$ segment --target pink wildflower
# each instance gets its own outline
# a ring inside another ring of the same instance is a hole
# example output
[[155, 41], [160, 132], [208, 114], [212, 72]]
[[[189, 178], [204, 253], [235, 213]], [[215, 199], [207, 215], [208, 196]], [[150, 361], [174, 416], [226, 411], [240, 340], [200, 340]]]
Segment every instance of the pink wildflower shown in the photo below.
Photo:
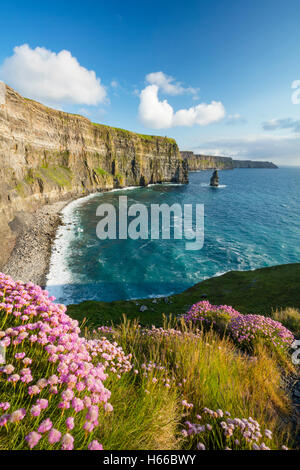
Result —
[[61, 438], [61, 433], [57, 430], [53, 428], [52, 428], [49, 433], [48, 436], [48, 441], [50, 444], [54, 444], [58, 442]]
[[98, 444], [100, 443], [96, 440], [94, 440], [88, 445], [88, 449], [91, 450], [103, 450], [103, 448], [101, 444]]
[[68, 417], [66, 420], [66, 425], [68, 430], [72, 430], [74, 427], [74, 417]]
[[68, 433], [67, 433], [63, 436], [62, 441], [62, 445], [61, 449], [64, 450], [73, 450], [74, 446], [74, 438]]
[[52, 427], [52, 423], [50, 419], [48, 417], [47, 419], [43, 421], [40, 425], [38, 429], [38, 432], [43, 434], [44, 433], [49, 431]]
[[38, 433], [34, 431], [31, 431], [25, 438], [26, 442], [27, 441], [30, 448], [31, 449], [37, 445], [42, 436]]

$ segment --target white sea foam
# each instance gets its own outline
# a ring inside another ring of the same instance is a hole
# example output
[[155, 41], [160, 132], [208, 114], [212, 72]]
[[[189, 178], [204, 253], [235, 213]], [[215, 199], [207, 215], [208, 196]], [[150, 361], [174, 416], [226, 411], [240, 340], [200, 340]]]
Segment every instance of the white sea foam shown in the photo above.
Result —
[[201, 187], [210, 187], [214, 189], [222, 189], [227, 187], [227, 185], [212, 186], [208, 183], [201, 183]]
[[65, 286], [75, 283], [71, 271], [68, 266], [68, 260], [70, 252], [70, 246], [76, 235], [80, 234], [83, 230], [78, 225], [78, 217], [76, 213], [76, 209], [91, 199], [102, 196], [106, 193], [110, 193], [120, 191], [127, 191], [142, 188], [142, 186], [129, 186], [122, 188], [115, 188], [106, 192], [96, 192], [72, 201], [61, 210], [62, 223], [57, 230], [55, 239], [53, 243], [49, 267], [49, 271], [46, 277], [46, 287], [49, 292], [59, 300], [64, 299], [64, 302], [71, 301], [73, 300], [68, 298], [65, 288]]
[[103, 193], [94, 193], [87, 196], [74, 200], [64, 207], [61, 212], [62, 224], [58, 228], [52, 248], [49, 270], [46, 282], [47, 290], [58, 299], [62, 299], [64, 292], [64, 286], [72, 283], [73, 281], [72, 274], [68, 267], [67, 261], [70, 248], [70, 244], [74, 238], [74, 233], [79, 231], [77, 225], [76, 209], [86, 202], [88, 200], [97, 197]]

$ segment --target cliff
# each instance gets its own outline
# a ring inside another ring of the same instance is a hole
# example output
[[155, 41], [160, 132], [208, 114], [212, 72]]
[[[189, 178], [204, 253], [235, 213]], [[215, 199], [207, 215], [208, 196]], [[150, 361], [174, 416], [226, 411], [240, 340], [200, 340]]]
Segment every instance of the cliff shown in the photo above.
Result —
[[270, 162], [257, 161], [245, 160], [233, 160], [234, 164], [234, 168], [269, 168], [274, 169], [278, 168], [274, 163]]
[[35, 211], [44, 204], [86, 195], [92, 192], [133, 185], [144, 185], [161, 182], [188, 182], [187, 162], [182, 158], [175, 140], [161, 137], [136, 134], [128, 131], [94, 123], [84, 117], [55, 110], [21, 96], [10, 87], [0, 81], [0, 238], [1, 242], [0, 267], [7, 260], [16, 240], [16, 234], [13, 229], [15, 216]]
[[201, 155], [197, 155], [192, 152], [186, 151], [181, 151], [182, 158], [186, 160], [188, 164], [188, 168], [190, 171], [194, 171], [210, 169], [234, 169], [232, 158], [226, 157], [217, 156]]
[[187, 161], [189, 171], [196, 171], [210, 169], [220, 169], [249, 168], [277, 168], [277, 166], [271, 162], [256, 161], [244, 160], [235, 160], [230, 157], [213, 156], [205, 155], [199, 155], [189, 151], [182, 151], [181, 154], [183, 159]]

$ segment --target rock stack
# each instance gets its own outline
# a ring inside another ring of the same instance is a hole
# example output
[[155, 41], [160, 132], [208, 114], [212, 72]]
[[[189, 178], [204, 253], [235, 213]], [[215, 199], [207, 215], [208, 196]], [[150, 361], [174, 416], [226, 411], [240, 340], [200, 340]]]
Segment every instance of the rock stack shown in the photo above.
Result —
[[210, 180], [210, 186], [214, 187], [218, 187], [219, 185], [219, 180], [218, 171], [216, 170], [214, 170], [213, 174]]

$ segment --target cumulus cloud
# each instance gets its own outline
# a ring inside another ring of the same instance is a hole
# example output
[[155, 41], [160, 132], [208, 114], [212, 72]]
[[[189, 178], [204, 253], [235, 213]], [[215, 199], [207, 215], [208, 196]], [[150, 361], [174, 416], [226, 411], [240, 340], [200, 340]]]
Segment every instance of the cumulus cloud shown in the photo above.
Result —
[[196, 94], [198, 90], [195, 88], [190, 87], [184, 88], [180, 82], [175, 82], [174, 78], [165, 74], [161, 71], [157, 72], [146, 74], [146, 82], [152, 85], [156, 85], [165, 93], [171, 95], [178, 95], [186, 93]]
[[177, 126], [192, 126], [196, 124], [203, 126], [221, 120], [225, 115], [225, 110], [223, 104], [220, 102], [213, 101], [209, 104], [204, 103], [185, 109], [181, 109], [175, 112], [172, 106], [166, 100], [160, 101], [158, 96], [159, 86], [155, 84], [147, 86], [140, 94], [139, 116], [142, 123], [147, 127], [154, 129], [165, 129]]
[[291, 118], [286, 118], [284, 119], [273, 119], [262, 123], [262, 126], [264, 130], [271, 130], [286, 129], [290, 129], [295, 132], [300, 132], [300, 120], [296, 120]]
[[293, 165], [300, 165], [300, 137], [296, 135], [279, 136], [269, 135], [251, 135], [246, 137], [236, 138], [220, 139], [208, 140], [193, 148], [194, 153], [229, 156], [237, 159], [248, 160], [246, 159], [266, 161], [271, 161], [278, 164]]
[[27, 43], [14, 48], [14, 54], [10, 57], [6, 58], [0, 68], [0, 75], [3, 80], [16, 89], [22, 94], [28, 97], [49, 103], [67, 103], [74, 104], [95, 105], [105, 101], [106, 93], [105, 87], [101, 84], [101, 80], [96, 75], [94, 71], [87, 69], [79, 64], [78, 60], [67, 50], [63, 50], [58, 53], [53, 52], [43, 47], [38, 47], [31, 49]]
[[140, 96], [139, 115], [142, 122], [145, 126], [155, 129], [168, 128], [172, 127], [173, 120], [174, 116], [174, 112], [172, 107], [168, 104], [167, 100], [159, 101], [158, 96], [158, 85], [149, 85], [141, 92]]

